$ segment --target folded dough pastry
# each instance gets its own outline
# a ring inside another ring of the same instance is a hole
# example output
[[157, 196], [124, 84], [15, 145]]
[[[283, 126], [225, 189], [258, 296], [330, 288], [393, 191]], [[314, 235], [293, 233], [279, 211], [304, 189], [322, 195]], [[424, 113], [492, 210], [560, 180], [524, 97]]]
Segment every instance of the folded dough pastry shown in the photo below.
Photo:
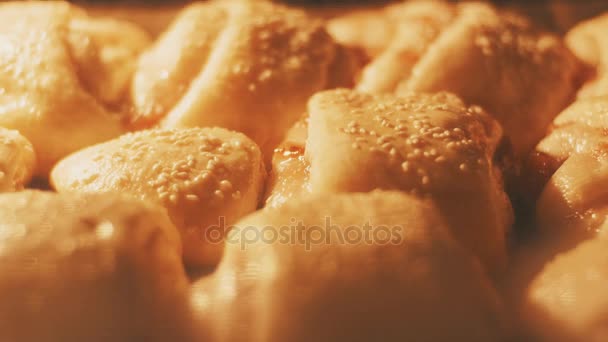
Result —
[[63, 2], [17, 2], [0, 4], [0, 86], [3, 90], [0, 102], [0, 126], [16, 129], [31, 141], [38, 156], [37, 174], [45, 178], [56, 161], [70, 153], [89, 145], [113, 138], [124, 131], [118, 111], [126, 94], [137, 54], [148, 42], [148, 37], [144, 32], [130, 24], [109, 19], [93, 19], [77, 8]]
[[[479, 107], [466, 107], [458, 97], [447, 93], [430, 94], [414, 93], [401, 97], [390, 95], [371, 95], [343, 89], [320, 92], [312, 97], [308, 105], [309, 119], [304, 160], [296, 147], [294, 155], [278, 148], [270, 184], [268, 205], [275, 206], [285, 202], [290, 197], [308, 193], [362, 192], [380, 188], [402, 190], [433, 199], [454, 229], [454, 236], [477, 254], [490, 270], [497, 271], [506, 263], [505, 241], [512, 219], [510, 204], [503, 190], [500, 172], [493, 164], [494, 153], [501, 137], [500, 126]], [[302, 185], [300, 191], [294, 191], [294, 187], [284, 187], [290, 181], [276, 178], [293, 178]], [[305, 138], [301, 137], [292, 139], [295, 147]], [[286, 165], [294, 166], [292, 170], [281, 169]]]
[[281, 208], [262, 210], [239, 222], [230, 234], [224, 257], [215, 274], [194, 284], [192, 301], [212, 330], [212, 337], [219, 341], [370, 341], [496, 341], [505, 339], [504, 322], [501, 303], [478, 261], [452, 238], [438, 211], [427, 202], [399, 192], [375, 192], [366, 194], [322, 195], [290, 202]]
[[132, 92], [136, 108], [135, 124], [144, 126], [160, 122], [160, 127], [173, 128], [200, 126], [219, 126], [242, 132], [257, 142], [269, 160], [273, 149], [281, 140], [285, 132], [304, 111], [306, 101], [311, 94], [326, 87], [329, 82], [330, 66], [336, 54], [336, 46], [319, 21], [309, 18], [304, 12], [263, 1], [229, 1], [194, 3], [188, 6], [154, 45], [142, 55], [135, 75]]
[[30, 142], [16, 131], [0, 128], [0, 192], [8, 192], [22, 190], [27, 183], [31, 180], [35, 165], [36, 157]]
[[523, 315], [526, 320], [527, 325], [535, 336], [547, 341], [604, 341], [608, 339], [608, 295], [605, 290], [608, 279], [608, 236], [599, 236], [582, 244], [574, 249], [559, 255], [542, 270], [535, 278], [528, 289]]
[[501, 123], [517, 157], [523, 160], [541, 138], [554, 116], [567, 105], [577, 86], [579, 66], [577, 59], [568, 50], [559, 37], [539, 30], [523, 17], [507, 12], [499, 12], [491, 5], [479, 3], [452, 4], [431, 2], [419, 4], [402, 4], [402, 8], [419, 8], [410, 15], [399, 17], [401, 25], [383, 52], [364, 69], [358, 89], [373, 92], [396, 92], [402, 94], [411, 91], [428, 92], [447, 91], [457, 94], [468, 104], [480, 105]]
[[194, 338], [187, 298], [187, 281], [179, 255], [179, 236], [163, 209], [132, 199], [111, 195], [61, 195], [49, 192], [25, 191], [0, 195], [0, 333], [0, 339], [4, 341], [167, 341], [171, 340], [188, 341]]
[[[327, 24], [327, 30], [337, 42], [347, 46], [362, 48], [370, 56], [376, 56], [380, 54], [392, 45], [394, 40], [399, 40], [403, 29], [407, 29], [407, 26], [414, 26], [412, 30], [417, 30], [418, 20], [425, 18], [432, 22], [449, 17], [453, 11], [450, 5], [440, 0], [430, 0], [418, 1], [405, 1], [377, 8], [358, 9], [331, 19]], [[408, 36], [418, 42], [421, 37]]]
[[390, 42], [383, 51], [364, 68], [357, 86], [358, 90], [370, 92], [393, 92], [404, 79], [410, 79], [414, 67], [443, 30], [448, 27], [456, 15], [455, 6], [439, 1], [413, 1], [404, 3], [394, 7], [400, 9], [398, 18], [395, 14], [394, 33]]
[[261, 195], [265, 173], [260, 151], [256, 144], [242, 134], [219, 128], [193, 128], [185, 129], [141, 131], [124, 135], [116, 139], [84, 149], [69, 156], [58, 163], [51, 173], [51, 183], [58, 192], [72, 191], [83, 192], [119, 192], [161, 204], [168, 209], [169, 215], [181, 233], [185, 260], [192, 264], [215, 265], [219, 259], [223, 245], [224, 230], [238, 218], [256, 209]]

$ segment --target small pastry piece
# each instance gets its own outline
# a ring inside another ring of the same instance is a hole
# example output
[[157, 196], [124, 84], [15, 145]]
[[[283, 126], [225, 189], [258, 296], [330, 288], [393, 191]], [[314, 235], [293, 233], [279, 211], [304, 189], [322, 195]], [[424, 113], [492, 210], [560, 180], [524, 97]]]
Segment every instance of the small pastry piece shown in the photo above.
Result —
[[608, 282], [608, 237], [602, 235], [582, 243], [572, 250], [557, 256], [554, 260], [547, 264], [544, 268], [535, 278], [528, 289], [526, 304], [524, 308], [524, 316], [527, 325], [535, 336], [547, 341], [604, 341], [608, 339], [608, 294], [605, 289]]
[[366, 194], [339, 194], [315, 196], [305, 200], [294, 200], [279, 209], [262, 210], [239, 222], [229, 234], [225, 255], [215, 274], [193, 285], [192, 302], [212, 330], [211, 336], [218, 341], [370, 341], [498, 341], [505, 339], [502, 305], [478, 261], [452, 238], [438, 211], [428, 203], [400, 192], [375, 192]]
[[466, 103], [480, 105], [501, 123], [518, 159], [524, 159], [543, 136], [552, 119], [567, 105], [577, 86], [578, 62], [557, 36], [538, 30], [525, 18], [509, 13], [500, 13], [489, 5], [477, 3], [465, 3], [457, 6], [458, 16], [428, 48], [413, 69], [409, 79], [404, 79], [397, 92], [418, 91], [425, 92], [448, 91], [459, 95]]
[[[583, 160], [589, 161], [593, 165], [594, 156], [602, 156], [601, 150], [605, 150], [608, 146], [608, 139], [605, 133], [608, 128], [608, 95], [599, 97], [582, 97], [577, 100], [556, 117], [548, 134], [538, 145], [529, 158], [528, 172], [537, 182], [540, 189], [545, 186], [553, 188], [553, 190], [548, 190], [544, 200], [560, 202], [571, 195], [559, 195], [563, 190], [575, 195], [577, 190], [569, 185], [572, 180], [559, 186], [560, 190], [556, 188], [556, 184], [546, 184], [554, 182], [563, 177], [585, 178], [590, 175], [576, 163], [582, 162], [586, 164]], [[583, 154], [588, 155], [577, 162], [569, 163], [565, 170], [561, 170], [554, 180], [550, 180], [551, 176], [561, 167], [567, 159], [576, 154]], [[565, 212], [555, 211], [547, 206], [547, 214], [551, 216], [564, 214]], [[531, 196], [536, 201], [539, 192]], [[544, 213], [540, 213], [540, 219], [544, 220]], [[565, 196], [561, 199], [551, 197]]]
[[399, 6], [401, 5], [391, 5], [386, 7], [356, 10], [329, 20], [327, 24], [327, 30], [336, 41], [346, 46], [361, 48], [368, 56], [372, 57], [376, 56], [389, 46], [395, 34], [397, 24], [389, 14], [391, 7]]
[[138, 340], [161, 341], [194, 341], [195, 333], [192, 329], [191, 314], [186, 297], [188, 284], [179, 255], [179, 236], [162, 208], [115, 195], [62, 195], [49, 192], [26, 191], [0, 195], [0, 337], [4, 341], [133, 341]]
[[0, 5], [0, 86], [3, 90], [0, 106], [0, 126], [16, 129], [31, 141], [38, 157], [36, 174], [45, 179], [55, 162], [68, 154], [86, 146], [110, 139], [124, 132], [119, 115], [112, 109], [120, 106], [125, 95], [136, 55], [148, 41], [147, 36], [139, 29], [129, 24], [106, 19], [92, 19], [77, 8], [63, 2], [9, 2]]
[[568, 46], [578, 58], [587, 63], [594, 71], [589, 80], [579, 92], [577, 97], [591, 97], [601, 95], [608, 95], [608, 38], [605, 31], [608, 30], [608, 13], [592, 19], [582, 22], [568, 32], [565, 39]]
[[[494, 152], [501, 137], [500, 126], [479, 107], [466, 107], [458, 97], [447, 93], [429, 94], [412, 94], [402, 97], [390, 95], [372, 95], [342, 89], [317, 93], [309, 102], [309, 114], [308, 135], [305, 148], [305, 160], [310, 164], [306, 167], [298, 164], [291, 179], [306, 179], [300, 192], [275, 185], [267, 203], [275, 207], [292, 195], [307, 193], [364, 192], [380, 188], [400, 190], [432, 198], [454, 229], [453, 235], [468, 248], [474, 251], [491, 272], [499, 272], [506, 263], [506, 236], [512, 221], [511, 206], [503, 190], [500, 171], [493, 165]], [[282, 184], [276, 177], [290, 177], [289, 172], [283, 172], [279, 164], [275, 164], [271, 184]], [[275, 160], [281, 160], [281, 150]]]
[[536, 152], [538, 152], [555, 159], [556, 164], [561, 164], [574, 153], [588, 153], [593, 151], [599, 144], [608, 143], [608, 139], [605, 135], [606, 130], [608, 130], [608, 92], [605, 96], [579, 99], [563, 111], [560, 115], [556, 117], [549, 133], [536, 147]]
[[361, 78], [357, 85], [358, 90], [369, 92], [394, 92], [399, 84], [405, 79], [410, 79], [412, 70], [429, 47], [454, 18], [456, 12], [453, 6], [447, 3], [430, 1], [426, 2], [419, 2], [415, 1], [401, 4], [401, 15], [394, 28], [395, 32], [391, 41], [383, 52], [364, 68]]
[[539, 230], [546, 236], [562, 236], [571, 240], [580, 240], [596, 236], [599, 227], [605, 222], [608, 214], [608, 193], [607, 189], [608, 183], [608, 145], [602, 145], [599, 149], [589, 153], [578, 153], [571, 156], [553, 175], [545, 187], [538, 201], [536, 216]]
[[[191, 128], [193, 129], [153, 130], [130, 133], [108, 142], [90, 147], [73, 154], [58, 163], [51, 173], [51, 183], [57, 191], [98, 192], [119, 192], [157, 203], [167, 208], [170, 217], [181, 233], [185, 259], [189, 264], [215, 265], [221, 256], [224, 229], [242, 216], [256, 209], [263, 187], [264, 169], [259, 148], [249, 139], [242, 134], [219, 128]], [[216, 231], [210, 231], [211, 227], [217, 227]]]
[[193, 4], [188, 6], [153, 46], [141, 56], [132, 89], [137, 114], [133, 119], [136, 126], [149, 126], [157, 123], [163, 128], [173, 128], [217, 126], [242, 132], [258, 143], [268, 162], [275, 146], [280, 142], [288, 128], [303, 114], [308, 97], [328, 85], [330, 67], [336, 55], [336, 45], [325, 31], [320, 21], [313, 20], [301, 11], [264, 1], [232, 1], [228, 0]]
[[36, 157], [30, 142], [16, 131], [0, 128], [0, 192], [10, 192], [20, 190], [31, 180], [35, 165], [35, 161]]

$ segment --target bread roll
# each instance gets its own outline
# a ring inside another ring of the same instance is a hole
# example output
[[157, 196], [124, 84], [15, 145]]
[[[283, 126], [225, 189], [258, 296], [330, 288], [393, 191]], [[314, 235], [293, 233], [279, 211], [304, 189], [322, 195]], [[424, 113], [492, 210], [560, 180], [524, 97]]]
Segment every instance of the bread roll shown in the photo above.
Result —
[[506, 136], [510, 138], [515, 154], [520, 158], [524, 158], [541, 138], [554, 116], [567, 105], [577, 86], [576, 80], [578, 63], [558, 37], [538, 30], [525, 18], [509, 14], [500, 14], [490, 6], [472, 3], [459, 6], [459, 16], [431, 47], [413, 70], [412, 77], [403, 84], [403, 89], [419, 91], [450, 91], [461, 96], [466, 102], [481, 105], [502, 124]]
[[581, 244], [573, 250], [559, 255], [542, 270], [535, 278], [528, 289], [524, 314], [528, 326], [536, 337], [549, 341], [605, 341], [608, 337], [608, 315], [608, 296], [605, 290], [608, 278], [608, 237], [600, 236]]
[[119, 192], [157, 203], [167, 208], [170, 217], [181, 233], [185, 260], [192, 265], [215, 265], [219, 259], [223, 245], [223, 234], [235, 220], [257, 208], [262, 189], [265, 172], [259, 149], [253, 142], [242, 134], [219, 128], [193, 128], [168, 130], [150, 130], [131, 133], [105, 143], [93, 146], [75, 153], [58, 163], [51, 173], [51, 183], [58, 192], [74, 191], [79, 192]]
[[34, 170], [36, 157], [30, 142], [16, 131], [0, 128], [0, 192], [10, 192], [20, 190], [30, 181]]
[[152, 47], [141, 56], [133, 84], [132, 91], [137, 113], [133, 119], [136, 126], [149, 126], [157, 123], [163, 128], [180, 128], [198, 126], [218, 126], [242, 132], [256, 141], [269, 161], [274, 147], [279, 143], [286, 131], [304, 112], [306, 101], [311, 94], [326, 87], [329, 81], [330, 67], [336, 55], [336, 46], [319, 21], [309, 18], [304, 12], [263, 1], [228, 1], [193, 3], [185, 8], [171, 26]]
[[48, 192], [26, 191], [0, 195], [0, 339], [4, 341], [167, 341], [171, 340], [190, 341], [195, 339], [187, 298], [187, 282], [179, 256], [179, 236], [162, 208], [124, 197], [109, 195], [60, 195]]
[[[299, 156], [290, 155], [289, 165], [296, 165], [292, 175], [289, 170], [282, 171], [280, 162], [274, 165], [268, 204], [274, 206], [286, 201], [289, 197], [309, 193], [363, 192], [379, 189], [401, 190], [433, 199], [454, 230], [453, 234], [461, 242], [476, 253], [491, 272], [499, 272], [506, 264], [506, 236], [513, 219], [510, 204], [503, 190], [500, 171], [493, 165], [494, 152], [501, 137], [500, 126], [479, 107], [466, 107], [458, 97], [447, 93], [429, 94], [410, 94], [404, 97], [389, 95], [372, 95], [341, 89], [318, 93], [310, 99], [308, 112], [310, 116], [305, 151], [306, 166], [302, 165]], [[293, 179], [310, 179], [301, 183], [301, 189], [287, 188], [280, 184], [289, 182]], [[279, 177], [285, 178], [283, 182], [275, 180]], [[281, 160], [279, 155], [275, 161]]]
[[64, 2], [33, 2], [12, 2], [0, 4], [0, 60], [0, 87], [3, 91], [0, 107], [0, 126], [16, 129], [32, 142], [38, 158], [36, 174], [45, 178], [55, 162], [68, 154], [86, 146], [110, 139], [124, 132], [117, 109], [121, 105], [131, 77], [135, 56], [148, 42], [147, 35], [137, 28], [129, 24], [108, 19], [92, 19], [79, 9]]
[[216, 272], [193, 286], [192, 301], [211, 328], [213, 339], [220, 341], [359, 341], [497, 341], [505, 338], [504, 319], [500, 302], [477, 260], [454, 241], [438, 211], [429, 203], [399, 192], [374, 192], [370, 194], [323, 195], [289, 202], [280, 209], [267, 209], [256, 213], [239, 222], [230, 234], [224, 257]]

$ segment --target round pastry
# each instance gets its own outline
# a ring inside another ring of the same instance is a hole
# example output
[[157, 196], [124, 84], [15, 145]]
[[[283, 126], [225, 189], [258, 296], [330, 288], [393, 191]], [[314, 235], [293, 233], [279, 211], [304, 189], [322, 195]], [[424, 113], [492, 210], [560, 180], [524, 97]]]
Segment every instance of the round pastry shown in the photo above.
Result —
[[34, 170], [36, 157], [30, 142], [16, 131], [0, 128], [0, 192], [8, 192], [22, 190], [26, 184], [30, 181]]
[[454, 240], [437, 210], [428, 203], [400, 192], [375, 192], [367, 194], [324, 195], [291, 201], [279, 209], [262, 210], [237, 223], [227, 239], [225, 255], [215, 274], [193, 285], [192, 301], [210, 328], [212, 337], [219, 341], [237, 340], [246, 335], [249, 341], [497, 341], [505, 339], [505, 322], [500, 301], [478, 261]]
[[54, 163], [68, 154], [86, 146], [110, 139], [124, 132], [118, 110], [127, 93], [136, 56], [148, 42], [148, 37], [144, 32], [130, 24], [109, 19], [96, 19], [88, 17], [84, 12], [64, 2], [12, 2], [0, 4], [0, 58], [0, 87], [3, 91], [0, 109], [0, 126], [16, 129], [32, 142], [38, 158], [36, 174], [43, 178], [47, 176]]
[[4, 341], [133, 341], [138, 340], [161, 341], [193, 341], [197, 333], [192, 330], [191, 314], [187, 299], [187, 281], [179, 255], [180, 245], [178, 234], [163, 209], [140, 201], [113, 195], [63, 195], [47, 192], [25, 191], [0, 195], [0, 324], [0, 339]]
[[126, 134], [116, 139], [81, 150], [60, 161], [51, 173], [51, 183], [58, 192], [119, 192], [160, 204], [167, 209], [170, 217], [181, 233], [185, 259], [189, 264], [215, 265], [221, 256], [224, 232], [238, 218], [256, 209], [261, 195], [265, 173], [260, 151], [255, 143], [242, 134], [219, 128], [192, 128], [167, 130], [155, 129]]

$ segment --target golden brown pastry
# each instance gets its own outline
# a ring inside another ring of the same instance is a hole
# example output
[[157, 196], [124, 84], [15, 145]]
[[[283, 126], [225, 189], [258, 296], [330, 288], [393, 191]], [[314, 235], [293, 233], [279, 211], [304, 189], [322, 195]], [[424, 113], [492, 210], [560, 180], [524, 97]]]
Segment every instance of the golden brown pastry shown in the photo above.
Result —
[[[249, 139], [242, 134], [219, 128], [191, 128], [193, 129], [150, 130], [131, 133], [110, 141], [81, 150], [60, 161], [50, 174], [53, 187], [60, 192], [72, 191], [83, 192], [119, 192], [161, 204], [167, 209], [170, 217], [181, 233], [185, 260], [192, 264], [215, 265], [221, 255], [224, 230], [238, 218], [256, 209], [263, 187], [264, 169], [259, 148]], [[215, 226], [215, 231], [209, 231]]]
[[427, 51], [411, 71], [412, 76], [401, 84], [398, 91], [420, 91], [424, 92], [449, 91], [461, 96], [465, 102], [482, 106], [502, 124], [505, 134], [509, 138], [516, 157], [524, 159], [542, 137], [554, 116], [567, 105], [577, 86], [576, 78], [579, 67], [577, 61], [557, 36], [538, 30], [525, 18], [508, 13], [499, 13], [490, 5], [471, 3], [458, 5], [458, 16], [429, 47]]
[[336, 46], [319, 21], [309, 18], [304, 12], [263, 1], [246, 1], [230, 0], [191, 4], [187, 7], [153, 46], [141, 56], [131, 92], [136, 106], [134, 121], [137, 126], [157, 124], [165, 128], [180, 128], [198, 126], [218, 126], [242, 132], [258, 143], [268, 160], [286, 131], [304, 112], [306, 101], [310, 95], [328, 85], [331, 65], [337, 53]]
[[390, 95], [372, 95], [341, 89], [318, 93], [310, 99], [308, 111], [310, 116], [307, 130], [308, 138], [294, 136], [293, 145], [297, 146], [306, 138], [304, 157], [298, 148], [277, 149], [267, 202], [268, 206], [279, 206], [290, 198], [309, 193], [363, 192], [378, 189], [402, 190], [433, 199], [454, 229], [454, 236], [477, 254], [490, 270], [499, 271], [506, 262], [505, 239], [512, 220], [510, 204], [503, 190], [500, 172], [493, 164], [494, 153], [501, 136], [501, 130], [497, 123], [478, 107], [466, 107], [458, 97], [447, 93], [429, 94], [412, 94], [402, 97]]
[[394, 6], [400, 9], [398, 19], [394, 24], [394, 33], [390, 42], [382, 52], [368, 65], [364, 69], [357, 85], [358, 90], [370, 92], [393, 92], [404, 79], [410, 79], [414, 67], [443, 30], [451, 23], [456, 14], [454, 6], [440, 1], [413, 1]]
[[64, 2], [12, 2], [0, 4], [0, 86], [3, 90], [0, 106], [0, 126], [16, 129], [31, 141], [38, 157], [36, 174], [45, 178], [55, 162], [68, 154], [86, 146], [110, 139], [124, 132], [120, 116], [115, 109], [120, 106], [128, 88], [136, 56], [148, 42], [148, 37], [143, 31], [129, 24], [108, 19], [95, 19], [87, 17], [81, 10]]
[[235, 341], [245, 338], [250, 341], [496, 341], [505, 339], [505, 322], [500, 301], [478, 261], [452, 238], [438, 211], [429, 203], [400, 192], [375, 192], [367, 194], [322, 195], [290, 202], [279, 209], [266, 209], [243, 219], [230, 234], [224, 257], [216, 272], [193, 286], [192, 302], [211, 329], [212, 338], [219, 341]]
[[0, 192], [9, 192], [23, 189], [26, 184], [31, 180], [35, 165], [36, 157], [30, 142], [16, 131], [0, 128]]
[[[479, 3], [452, 4], [432, 1], [428, 2], [408, 2], [388, 7], [382, 11], [397, 13], [389, 19], [377, 17], [392, 26], [378, 56], [364, 69], [357, 89], [374, 93], [391, 92], [402, 94], [412, 91], [427, 92], [448, 91], [459, 95], [466, 103], [481, 105], [504, 126], [505, 135], [509, 138], [518, 159], [525, 158], [542, 136], [554, 116], [567, 105], [577, 86], [580, 65], [558, 37], [540, 30], [523, 17], [507, 12], [499, 12], [491, 5]], [[351, 25], [353, 32], [368, 29], [363, 25]]]
[[187, 281], [179, 256], [179, 236], [163, 209], [132, 199], [111, 195], [60, 195], [49, 192], [25, 191], [0, 195], [0, 317], [0, 339], [4, 341], [167, 341], [171, 340], [188, 341], [195, 339], [187, 299]]
[[524, 311], [524, 317], [528, 326], [533, 334], [545, 341], [605, 341], [608, 337], [608, 297], [605, 290], [608, 282], [608, 237], [602, 235], [580, 244], [575, 249], [559, 255], [545, 267], [535, 278], [528, 289]]

